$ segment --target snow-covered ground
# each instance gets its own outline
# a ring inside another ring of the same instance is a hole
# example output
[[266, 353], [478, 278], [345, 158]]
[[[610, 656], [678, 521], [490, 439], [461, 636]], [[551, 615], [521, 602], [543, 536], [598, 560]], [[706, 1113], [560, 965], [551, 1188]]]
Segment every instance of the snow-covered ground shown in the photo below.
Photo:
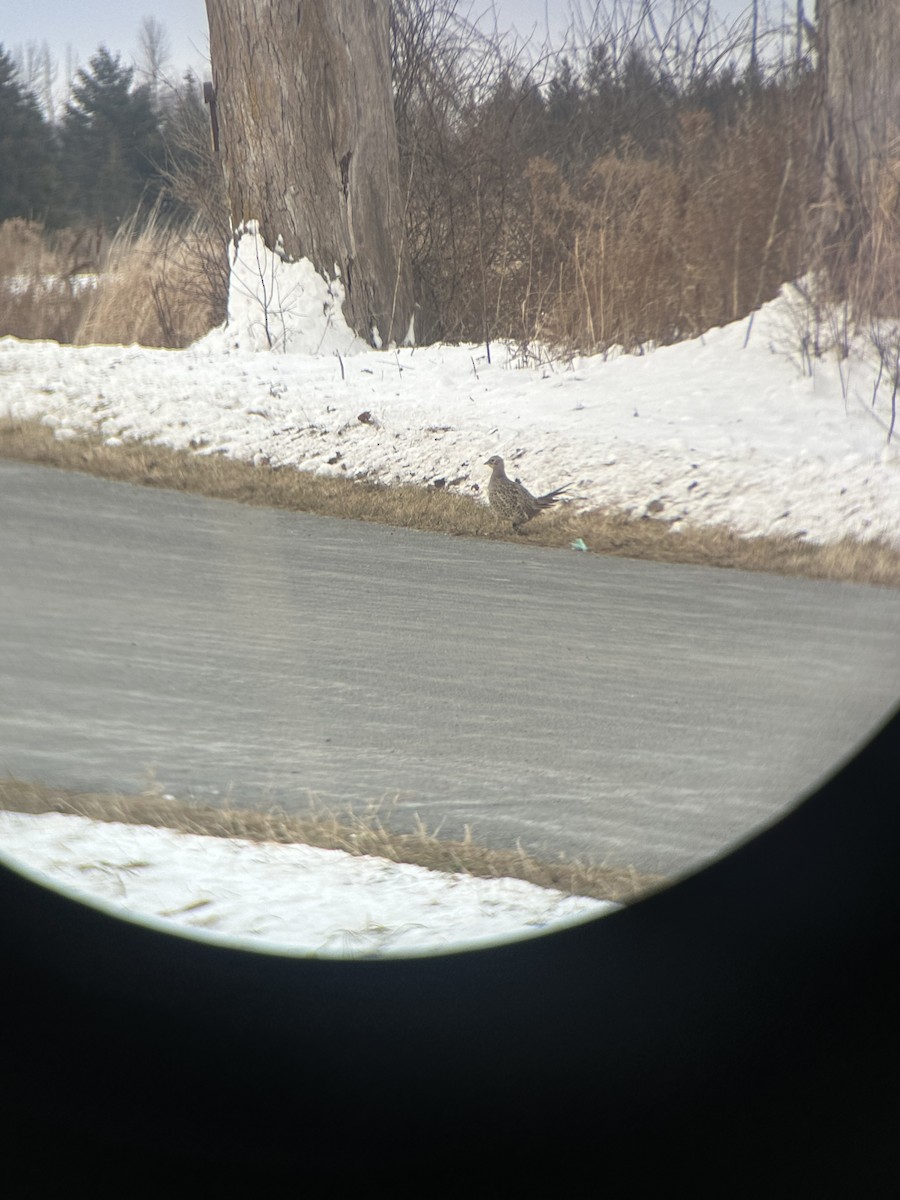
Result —
[[[135, 438], [309, 471], [442, 486], [483, 497], [489, 456], [498, 452], [534, 492], [570, 482], [581, 506], [613, 505], [642, 514], [653, 501], [659, 519], [671, 521], [673, 538], [686, 524], [725, 524], [748, 536], [776, 533], [823, 542], [847, 537], [884, 539], [900, 549], [900, 436], [887, 443], [890, 386], [883, 381], [873, 403], [875, 365], [863, 353], [814, 363], [810, 374], [799, 367], [804, 314], [792, 288], [750, 318], [684, 343], [635, 356], [616, 355], [528, 364], [516, 353], [495, 345], [490, 363], [484, 346], [368, 349], [343, 324], [340, 284], [326, 285], [305, 263], [289, 265], [265, 253], [254, 236], [244, 236], [234, 272], [228, 324], [187, 351], [0, 341], [0, 415], [42, 419], [62, 438], [98, 430], [111, 441]], [[300, 847], [264, 846], [61, 817], [0, 813], [0, 848], [15, 859], [97, 898], [210, 934], [336, 954], [407, 952], [494, 938], [604, 911], [598, 902], [561, 897], [517, 882], [473, 880]]]
[[164, 829], [92, 821], [72, 815], [0, 812], [0, 854], [38, 879], [117, 913], [148, 920], [156, 926], [245, 946], [335, 957], [378, 956], [440, 951], [508, 940], [614, 911], [617, 904], [569, 896], [511, 879], [480, 879], [310, 847], [191, 835]]

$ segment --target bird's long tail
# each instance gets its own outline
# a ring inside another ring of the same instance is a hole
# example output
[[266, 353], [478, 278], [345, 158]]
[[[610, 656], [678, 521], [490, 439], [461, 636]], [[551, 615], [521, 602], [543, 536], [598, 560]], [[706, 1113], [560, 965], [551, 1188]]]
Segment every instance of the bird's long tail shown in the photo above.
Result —
[[556, 503], [562, 494], [571, 488], [571, 483], [555, 489], [548, 493], [535, 499], [535, 503], [543, 508], [548, 507]]

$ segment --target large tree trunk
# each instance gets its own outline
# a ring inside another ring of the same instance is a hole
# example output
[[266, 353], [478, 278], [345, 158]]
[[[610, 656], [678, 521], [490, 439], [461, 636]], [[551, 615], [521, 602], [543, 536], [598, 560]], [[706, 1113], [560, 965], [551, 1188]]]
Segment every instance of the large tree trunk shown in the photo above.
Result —
[[413, 317], [412, 275], [403, 248], [403, 210], [392, 99], [389, 36], [389, 4], [384, 0], [206, 0], [220, 149], [234, 226], [256, 219], [267, 246], [274, 249], [279, 241], [289, 259], [307, 258], [329, 280], [339, 272], [345, 290], [344, 317], [366, 341], [404, 341]]
[[885, 219], [892, 223], [900, 214], [900, 9], [898, 0], [818, 0], [818, 36], [820, 56], [820, 106], [825, 167], [823, 201], [826, 234], [833, 249], [855, 257], [863, 240], [872, 233], [873, 223]]

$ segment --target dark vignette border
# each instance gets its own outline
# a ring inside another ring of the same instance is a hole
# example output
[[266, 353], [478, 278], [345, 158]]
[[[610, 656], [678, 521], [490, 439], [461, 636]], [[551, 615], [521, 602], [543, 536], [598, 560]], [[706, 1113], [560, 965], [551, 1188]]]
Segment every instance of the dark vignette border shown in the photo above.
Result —
[[582, 1176], [587, 1193], [614, 1187], [642, 1196], [649, 1185], [714, 1184], [719, 1195], [833, 1194], [841, 1181], [860, 1195], [888, 1195], [900, 1175], [898, 1080], [900, 1061], [900, 709], [856, 757], [775, 826], [695, 875], [612, 916], [549, 936], [444, 956], [377, 961], [311, 960], [218, 947], [115, 919], [0, 867], [0, 984], [2, 1027], [0, 1134], [8, 1170], [20, 1159], [32, 1179], [118, 1179], [118, 1195], [157, 1176], [176, 1186], [186, 1168], [203, 1180], [320, 1182], [461, 1191], [484, 1184], [545, 1184], [557, 1194]]

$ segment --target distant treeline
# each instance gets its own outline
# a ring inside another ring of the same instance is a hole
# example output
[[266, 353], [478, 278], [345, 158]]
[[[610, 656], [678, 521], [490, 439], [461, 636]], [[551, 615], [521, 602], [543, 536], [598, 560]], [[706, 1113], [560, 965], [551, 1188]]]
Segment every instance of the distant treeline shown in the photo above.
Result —
[[[537, 343], [581, 351], [677, 340], [744, 315], [805, 269], [805, 221], [819, 183], [810, 134], [815, 35], [798, 1], [794, 24], [764, 31], [754, 19], [726, 30], [711, 24], [709, 8], [692, 0], [671, 0], [669, 16], [639, 0], [594, 7], [591, 27], [571, 30], [562, 50], [489, 36], [457, 12], [454, 0], [392, 0], [392, 71], [407, 238], [418, 303], [416, 329], [419, 340], [515, 341], [526, 358]], [[75, 78], [60, 114], [49, 116], [46, 89], [26, 86], [13, 58], [0, 47], [0, 221], [23, 217], [50, 232], [65, 227], [113, 234], [139, 212], [173, 227], [196, 221], [223, 248], [231, 229], [220, 165], [211, 148], [208, 115], [197, 78], [188, 73], [177, 86], [135, 82], [135, 72], [102, 46]]]

